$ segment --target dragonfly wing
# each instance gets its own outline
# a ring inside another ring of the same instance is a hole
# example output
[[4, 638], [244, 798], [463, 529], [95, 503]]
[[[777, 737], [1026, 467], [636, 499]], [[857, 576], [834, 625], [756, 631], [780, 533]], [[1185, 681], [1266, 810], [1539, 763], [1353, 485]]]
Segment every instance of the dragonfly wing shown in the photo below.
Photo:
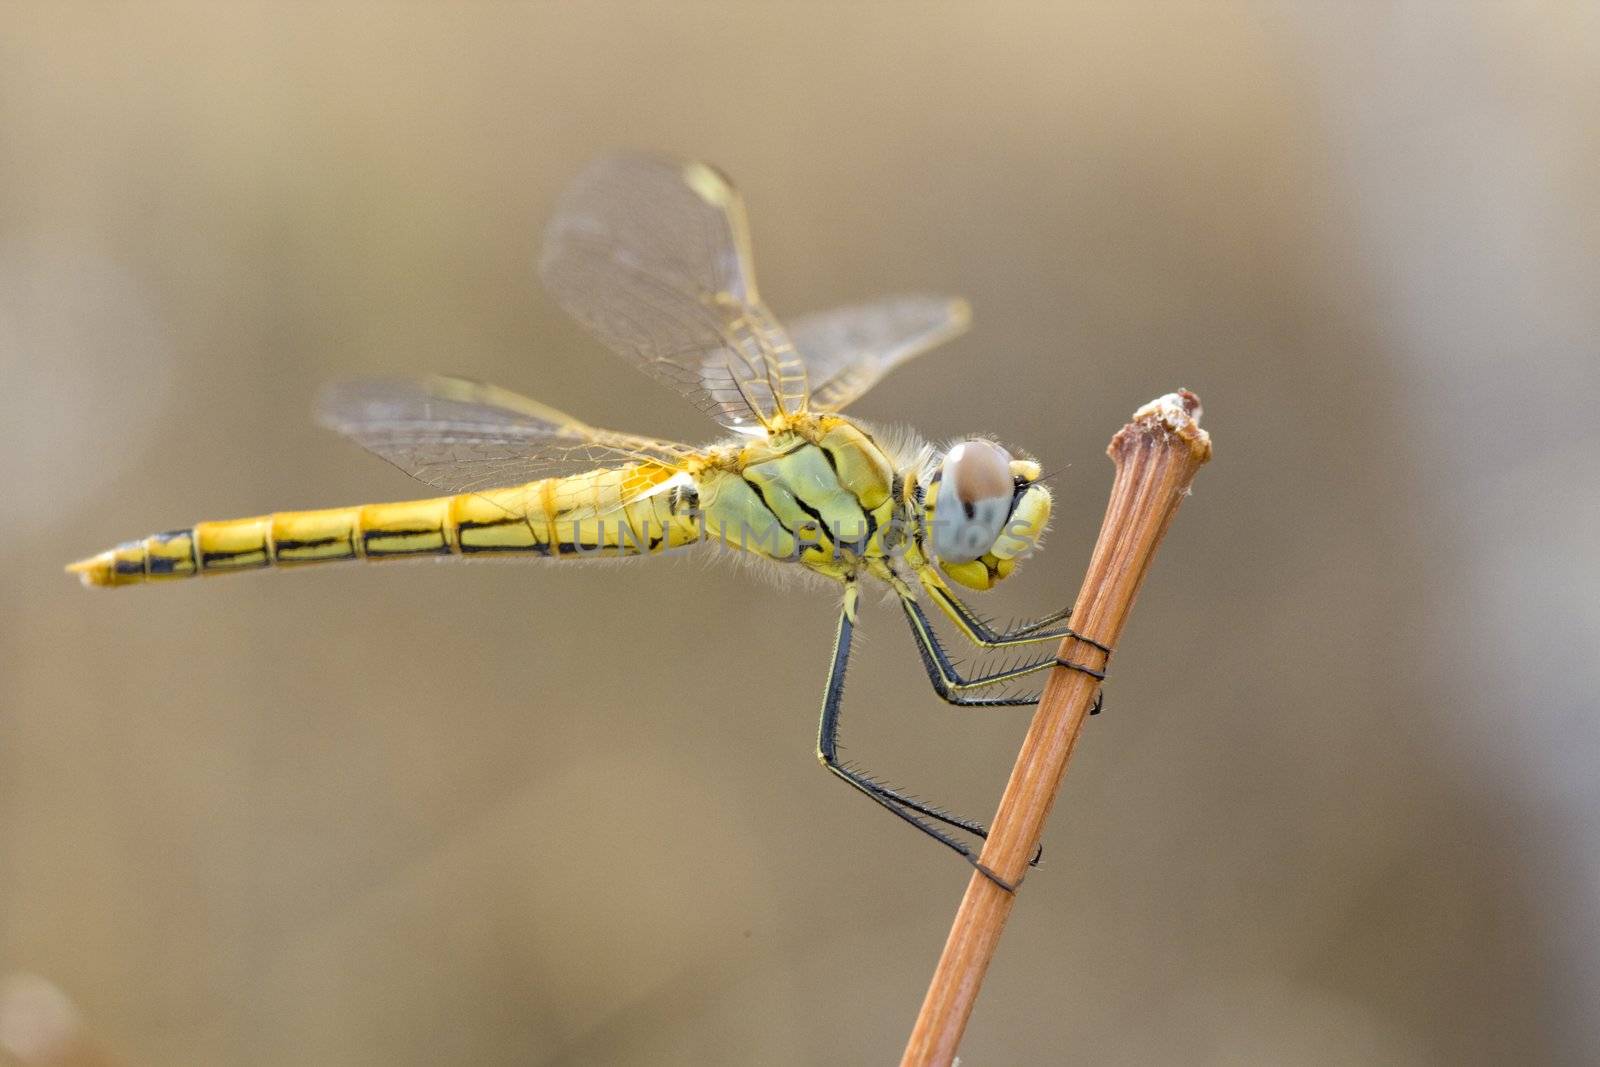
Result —
[[805, 368], [784, 331], [760, 301], [751, 264], [749, 234], [742, 200], [727, 179], [709, 165], [650, 156], [616, 156], [599, 160], [585, 169], [565, 192], [547, 231], [540, 269], [545, 285], [559, 303], [612, 349], [689, 398], [721, 424], [737, 430], [769, 424], [775, 415], [804, 409], [807, 394]]
[[790, 331], [795, 345], [806, 363], [811, 385], [811, 409], [836, 412], [852, 402], [900, 364], [962, 333], [971, 321], [967, 302], [956, 298], [925, 295], [905, 295], [804, 316], [794, 320]]
[[417, 380], [373, 379], [336, 383], [324, 391], [319, 403], [320, 421], [425, 483], [450, 492], [475, 492], [610, 466], [631, 465], [678, 470], [699, 453], [688, 446], [594, 428], [559, 411], [508, 390], [461, 379], [438, 377]]

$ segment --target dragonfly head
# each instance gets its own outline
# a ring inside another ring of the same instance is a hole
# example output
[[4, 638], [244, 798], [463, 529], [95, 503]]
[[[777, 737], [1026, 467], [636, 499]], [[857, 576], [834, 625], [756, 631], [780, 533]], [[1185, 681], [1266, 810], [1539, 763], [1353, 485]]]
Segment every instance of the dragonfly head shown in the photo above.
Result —
[[1013, 572], [1018, 560], [1036, 546], [1048, 522], [1051, 505], [1050, 490], [1040, 482], [1040, 465], [1029, 459], [1013, 459], [1004, 448], [988, 440], [976, 439], [961, 442], [947, 451], [925, 489], [922, 516], [932, 553], [946, 576], [965, 587], [986, 591]]

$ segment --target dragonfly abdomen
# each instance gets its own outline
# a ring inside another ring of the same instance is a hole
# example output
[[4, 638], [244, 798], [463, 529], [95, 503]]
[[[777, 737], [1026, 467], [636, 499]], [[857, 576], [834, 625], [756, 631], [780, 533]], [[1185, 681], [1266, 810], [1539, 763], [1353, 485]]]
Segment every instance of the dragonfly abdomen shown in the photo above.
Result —
[[459, 556], [526, 555], [557, 559], [612, 558], [657, 552], [698, 540], [696, 523], [673, 514], [668, 493], [640, 492], [672, 474], [666, 470], [651, 483], [653, 472], [619, 468], [530, 483], [522, 486], [422, 500], [282, 513], [206, 523], [130, 541], [69, 566], [89, 586], [114, 586], [264, 568], [350, 560]]
[[71, 566], [89, 586], [114, 586], [264, 568], [357, 559], [450, 554], [454, 551], [447, 517], [449, 497], [432, 500], [283, 513], [232, 520], [200, 522], [191, 528], [157, 534], [124, 543]]

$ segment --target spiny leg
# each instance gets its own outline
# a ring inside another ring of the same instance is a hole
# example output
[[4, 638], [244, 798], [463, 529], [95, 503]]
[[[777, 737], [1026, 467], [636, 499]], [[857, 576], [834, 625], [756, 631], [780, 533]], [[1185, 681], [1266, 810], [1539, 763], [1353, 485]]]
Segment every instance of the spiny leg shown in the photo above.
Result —
[[[919, 657], [925, 668], [934, 691], [948, 703], [963, 707], [1004, 707], [1037, 705], [1039, 698], [1037, 694], [1008, 697], [975, 697], [966, 695], [965, 689], [998, 685], [1058, 665], [1059, 661], [1050, 659], [1028, 664], [972, 679], [965, 679], [960, 676], [922, 610], [908, 590], [900, 589], [900, 598], [909, 626], [918, 642]], [[1030, 866], [1038, 866], [1044, 847], [1039, 844], [1030, 860]], [[1098, 700], [1091, 714], [1098, 713]], [[985, 831], [977, 835], [986, 839]]]
[[965, 637], [980, 647], [997, 648], [1028, 644], [1073, 637], [1109, 656], [1112, 650], [1107, 646], [1068, 627], [1048, 629], [1070, 617], [1071, 609], [1064, 609], [1028, 624], [1008, 631], [997, 630], [958, 598], [936, 576], [931, 580], [925, 578], [922, 583], [942, 609], [952, 620]]
[[[1044, 628], [1070, 617], [1071, 609], [1065, 609], [1008, 632], [996, 631], [981, 617], [950, 591], [936, 576], [924, 577], [923, 586], [968, 639], [983, 648], [1011, 647], [1070, 637], [1100, 651], [1109, 659], [1112, 650], [1109, 646], [1066, 627], [1052, 631]], [[1056, 658], [1054, 663], [1063, 667], [1081, 671], [1103, 681], [1104, 673], [1065, 658]], [[1103, 707], [1103, 693], [1097, 693], [1090, 715], [1099, 715]]]
[[909, 626], [916, 640], [919, 655], [935, 692], [948, 703], [968, 707], [1024, 706], [1037, 704], [1039, 697], [1031, 695], [1003, 697], [977, 697], [966, 695], [968, 690], [994, 686], [1019, 679], [1056, 666], [1057, 660], [1051, 657], [971, 678], [962, 677], [933, 629], [926, 615], [909, 591], [901, 589], [898, 595]]
[[[1048, 667], [1059, 666], [1085, 673], [1101, 681], [1105, 673], [1062, 658], [1048, 659], [973, 679], [961, 678], [921, 609], [906, 591], [901, 591], [901, 601], [910, 627], [918, 642], [919, 655], [935, 691], [944, 700], [957, 706], [974, 707], [1014, 706], [1038, 704], [1038, 695], [1006, 698], [977, 698], [965, 696], [964, 689], [993, 685], [1028, 675]], [[1102, 709], [1104, 695], [1098, 692], [1089, 714], [1098, 715]]]
[[838, 758], [838, 732], [844, 685], [854, 627], [858, 592], [853, 583], [847, 583], [820, 720], [817, 752], [819, 760], [829, 771], [897, 816], [960, 855], [977, 870], [1003, 889], [1013, 893], [1016, 887], [982, 864], [971, 847], [946, 833], [919, 816], [986, 838], [987, 828], [978, 823], [956, 817], [874, 781], [865, 774], [843, 764]]

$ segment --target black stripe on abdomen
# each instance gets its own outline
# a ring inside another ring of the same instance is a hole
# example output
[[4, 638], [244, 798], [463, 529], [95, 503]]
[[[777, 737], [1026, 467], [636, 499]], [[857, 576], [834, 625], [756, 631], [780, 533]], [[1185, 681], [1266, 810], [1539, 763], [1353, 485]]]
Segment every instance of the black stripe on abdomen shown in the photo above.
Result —
[[[451, 555], [449, 540], [440, 527], [413, 528], [363, 530], [362, 535], [363, 552], [370, 557], [406, 556], [411, 555]], [[407, 546], [404, 541], [420, 538], [428, 540], [422, 544]]]

